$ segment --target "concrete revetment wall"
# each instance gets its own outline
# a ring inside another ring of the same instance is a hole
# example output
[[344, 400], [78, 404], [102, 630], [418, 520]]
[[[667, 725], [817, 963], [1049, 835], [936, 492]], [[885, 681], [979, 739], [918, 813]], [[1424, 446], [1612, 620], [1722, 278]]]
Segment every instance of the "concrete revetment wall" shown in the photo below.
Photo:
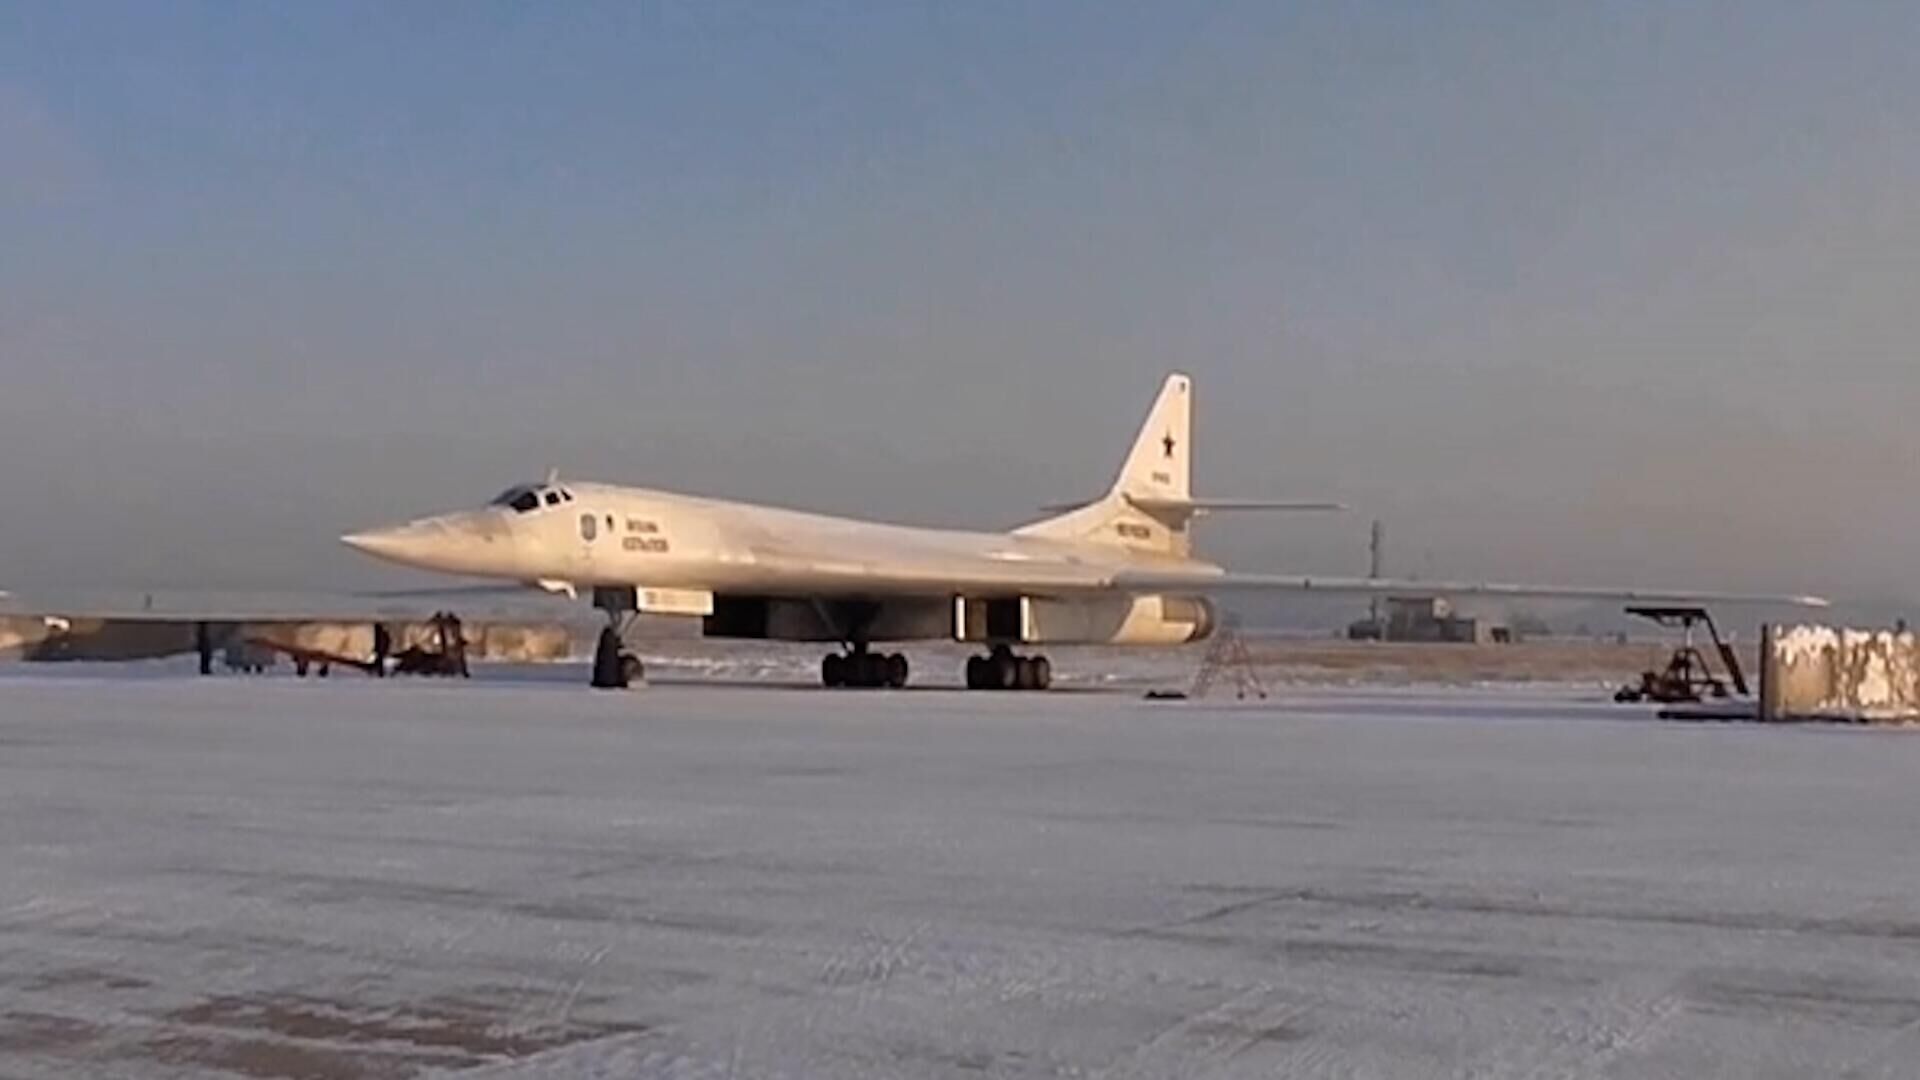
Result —
[[1765, 627], [1763, 631], [1761, 685], [1761, 719], [1770, 721], [1833, 720], [1860, 722], [1920, 722], [1920, 639], [1911, 633], [1803, 625]]

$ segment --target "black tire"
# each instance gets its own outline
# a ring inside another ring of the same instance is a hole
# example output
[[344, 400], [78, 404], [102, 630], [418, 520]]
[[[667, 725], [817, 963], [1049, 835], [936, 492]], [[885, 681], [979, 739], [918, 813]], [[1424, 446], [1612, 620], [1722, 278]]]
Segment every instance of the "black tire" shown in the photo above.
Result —
[[885, 664], [885, 685], [895, 689], [904, 688], [907, 684], [910, 672], [909, 662], [905, 656], [897, 652], [886, 657]]
[[965, 684], [968, 690], [979, 690], [984, 688], [986, 679], [985, 670], [986, 665], [983, 657], [977, 655], [968, 657], [965, 667]]
[[644, 680], [644, 665], [639, 657], [631, 653], [622, 653], [620, 659], [620, 667], [622, 679], [625, 685], [630, 685]]
[[601, 631], [596, 647], [592, 673], [591, 684], [594, 688], [609, 689], [625, 688], [627, 684], [623, 677], [621, 661], [622, 649], [620, 634], [610, 626]]
[[847, 684], [848, 666], [847, 659], [839, 654], [829, 654], [822, 660], [822, 684], [829, 688], [838, 688]]
[[1017, 688], [1019, 683], [1020, 665], [1017, 658], [1007, 652], [988, 658], [989, 687], [998, 690], [1011, 690]]
[[1046, 656], [1036, 656], [1031, 658], [1032, 674], [1032, 689], [1040, 691], [1048, 690], [1051, 685], [1051, 664]]

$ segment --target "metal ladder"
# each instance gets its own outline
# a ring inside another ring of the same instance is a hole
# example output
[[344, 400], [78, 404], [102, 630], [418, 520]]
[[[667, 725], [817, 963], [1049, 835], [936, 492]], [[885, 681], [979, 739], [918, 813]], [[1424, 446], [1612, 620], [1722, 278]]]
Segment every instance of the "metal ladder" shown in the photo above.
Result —
[[1229, 622], [1211, 642], [1188, 695], [1196, 699], [1205, 697], [1223, 673], [1231, 675], [1235, 683], [1236, 698], [1244, 700], [1250, 691], [1262, 699], [1268, 698], [1268, 692], [1258, 673], [1236, 622]]

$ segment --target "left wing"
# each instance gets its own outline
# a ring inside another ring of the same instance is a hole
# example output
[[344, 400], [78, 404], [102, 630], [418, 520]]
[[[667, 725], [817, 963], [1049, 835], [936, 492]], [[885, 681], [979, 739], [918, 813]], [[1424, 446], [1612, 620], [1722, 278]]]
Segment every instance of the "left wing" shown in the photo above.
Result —
[[480, 582], [463, 585], [379, 590], [357, 593], [356, 596], [377, 600], [428, 600], [441, 599], [456, 600], [524, 597], [537, 592], [564, 596], [569, 599], [577, 599], [579, 589], [570, 582], [553, 579], [541, 579], [527, 582]]
[[1514, 597], [1642, 602], [1681, 602], [1769, 604], [1814, 608], [1829, 607], [1829, 601], [1819, 596], [1728, 593], [1698, 590], [1567, 586], [1381, 578], [1326, 577], [1321, 576], [1166, 570], [1124, 570], [1113, 575], [1112, 586], [1129, 590], [1190, 589], [1201, 592], [1292, 592], [1366, 595], [1391, 594]]

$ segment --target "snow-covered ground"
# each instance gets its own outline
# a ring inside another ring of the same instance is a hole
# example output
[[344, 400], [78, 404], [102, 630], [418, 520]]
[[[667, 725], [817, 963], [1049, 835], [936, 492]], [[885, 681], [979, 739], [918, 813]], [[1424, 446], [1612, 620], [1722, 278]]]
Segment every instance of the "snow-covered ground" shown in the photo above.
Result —
[[1664, 724], [1559, 690], [1283, 689], [1269, 703], [1151, 704], [1123, 692], [1037, 696], [666, 685], [630, 694], [594, 694], [563, 681], [386, 682], [97, 677], [83, 669], [7, 668], [0, 685], [0, 1076], [403, 1076], [442, 1068], [513, 1077], [1913, 1076], [1920, 1067], [1920, 736], [1899, 732]]

